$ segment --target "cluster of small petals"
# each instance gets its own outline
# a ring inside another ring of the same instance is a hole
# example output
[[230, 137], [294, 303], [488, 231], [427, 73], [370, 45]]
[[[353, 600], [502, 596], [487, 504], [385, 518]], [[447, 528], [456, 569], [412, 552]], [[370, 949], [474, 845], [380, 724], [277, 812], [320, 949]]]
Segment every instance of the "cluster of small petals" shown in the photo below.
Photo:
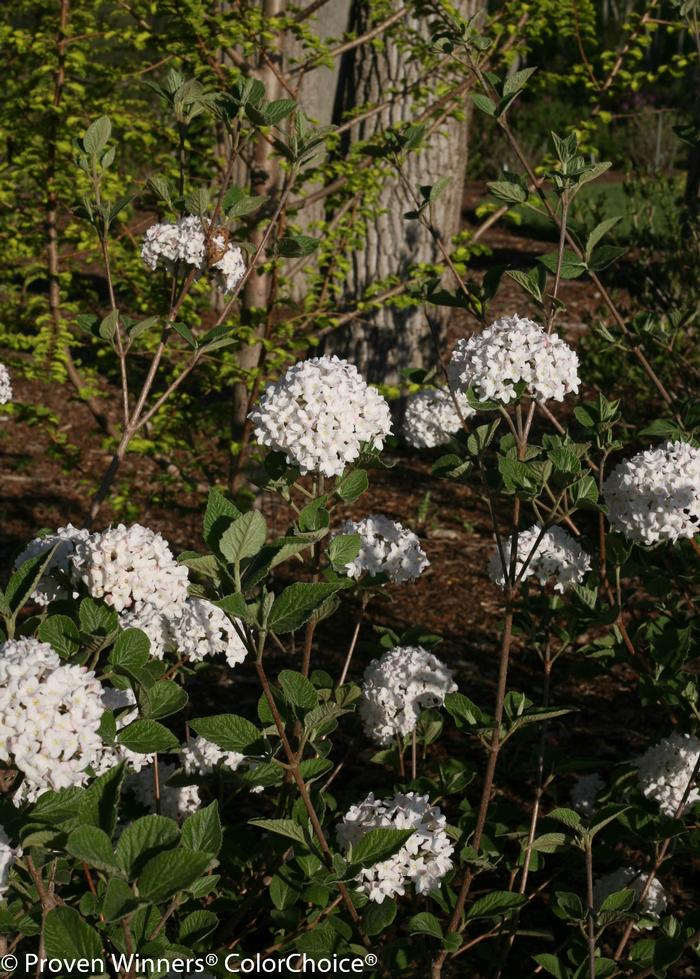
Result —
[[[175, 773], [177, 766], [173, 763], [164, 762], [159, 760], [158, 765], [160, 800], [160, 814], [176, 820], [184, 819], [199, 809], [201, 802], [198, 787], [193, 785], [181, 786], [167, 785], [167, 780]], [[125, 791], [130, 792], [136, 800], [150, 812], [156, 812], [155, 783], [151, 764], [135, 773], [128, 775], [124, 783]]]
[[507, 404], [518, 397], [516, 386], [523, 381], [526, 393], [539, 402], [550, 400], [562, 401], [569, 392], [577, 392], [579, 387], [578, 358], [576, 352], [555, 333], [549, 334], [534, 321], [516, 315], [499, 319], [481, 333], [459, 341], [452, 355], [448, 372], [452, 390], [471, 388], [479, 401], [496, 400]]
[[353, 561], [344, 566], [349, 577], [358, 578], [365, 574], [372, 576], [384, 574], [393, 582], [399, 583], [417, 578], [430, 563], [415, 533], [383, 515], [374, 514], [356, 522], [348, 519], [340, 528], [338, 534], [359, 534], [361, 539], [359, 552]]
[[381, 745], [391, 743], [397, 735], [401, 737], [411, 733], [415, 727], [422, 709], [441, 706], [447, 694], [457, 689], [451, 671], [436, 657], [420, 646], [410, 647], [393, 648], [369, 664], [364, 675], [360, 713], [367, 736]]
[[[700, 754], [700, 739], [686, 734], [673, 733], [648, 749], [636, 762], [640, 788], [645, 796], [658, 802], [661, 811], [671, 817], [675, 816], [690, 782]], [[700, 794], [696, 784], [692, 784], [686, 802], [686, 808], [700, 801]]]
[[268, 386], [258, 405], [250, 414], [258, 442], [284, 453], [289, 464], [297, 466], [302, 473], [316, 472], [331, 477], [341, 474], [346, 466], [357, 459], [363, 447], [379, 450], [383, 447], [385, 437], [392, 431], [388, 404], [374, 388], [368, 386], [354, 366], [335, 356], [324, 356], [297, 363], [275, 384]]
[[[554, 590], [562, 593], [571, 586], [581, 582], [591, 566], [590, 556], [569, 533], [559, 526], [553, 526], [547, 529], [538, 542], [542, 529], [539, 525], [534, 525], [529, 530], [519, 532], [517, 547], [516, 574], [519, 575], [525, 562], [530, 557], [529, 561], [521, 580], [531, 577], [537, 578], [542, 586], [553, 580]], [[503, 588], [504, 582], [503, 568], [500, 551], [496, 549], [490, 559], [488, 569], [490, 578]], [[506, 538], [502, 542], [503, 554], [507, 567], [510, 567], [511, 549], [511, 540]], [[536, 551], [530, 556], [536, 544]]]
[[598, 795], [605, 786], [605, 782], [598, 773], [589, 773], [578, 778], [571, 791], [571, 801], [574, 809], [587, 819], [594, 813], [596, 806], [596, 800]]
[[183, 602], [176, 604], [167, 612], [148, 603], [140, 601], [131, 608], [119, 613], [119, 621], [122, 629], [135, 628], [145, 633], [149, 640], [150, 648], [150, 656], [162, 660], [171, 647], [172, 635], [170, 624], [172, 615], [179, 618], [182, 612]]
[[475, 413], [469, 405], [466, 395], [460, 391], [455, 393], [461, 417], [456, 408], [453, 396], [446, 389], [426, 388], [410, 396], [407, 403], [402, 429], [404, 437], [408, 444], [417, 449], [432, 448], [449, 443], [452, 436], [462, 428], [462, 420]]
[[630, 540], [649, 545], [659, 542], [674, 542], [682, 538], [691, 538], [700, 531], [700, 450], [684, 442], [669, 440], [657, 447], [643, 451], [619, 464], [604, 482], [604, 496], [612, 527]]
[[220, 232], [215, 232], [207, 243], [208, 224], [197, 216], [186, 216], [173, 223], [158, 223], [147, 229], [142, 248], [142, 259], [152, 270], [162, 265], [169, 270], [177, 270], [186, 267], [195, 268], [201, 274], [213, 269], [215, 278], [225, 292], [232, 292], [244, 276], [246, 268], [241, 249], [229, 244], [225, 235]]
[[83, 582], [93, 597], [102, 599], [118, 611], [135, 607], [140, 603], [148, 604], [157, 609], [166, 610], [185, 601], [188, 579], [187, 567], [177, 564], [167, 543], [161, 535], [139, 524], [128, 526], [120, 524], [101, 533], [92, 534], [86, 540], [76, 540], [71, 560], [74, 575]]
[[399, 851], [391, 857], [361, 871], [357, 878], [358, 889], [367, 895], [370, 900], [380, 903], [386, 898], [404, 895], [407, 887], [412, 884], [419, 895], [438, 889], [441, 880], [451, 870], [454, 847], [446, 833], [446, 819], [438, 807], [430, 806], [429, 797], [410, 792], [406, 794], [399, 793], [390, 799], [376, 800], [371, 792], [362, 803], [349, 809], [337, 831], [338, 840], [345, 849], [357, 844], [367, 833], [376, 828], [413, 829], [413, 833]]
[[2, 826], [0, 826], [0, 900], [3, 900], [8, 890], [8, 883], [10, 872], [17, 858], [21, 856], [22, 852], [21, 848], [15, 848], [11, 846], [10, 841]]
[[0, 405], [3, 405], [11, 401], [13, 396], [13, 391], [9, 372], [6, 366], [2, 363], [0, 363]]
[[[606, 897], [623, 890], [633, 890], [638, 903], [649, 876], [631, 867], [623, 867], [601, 878], [594, 883], [593, 895], [595, 908], [599, 909]], [[654, 878], [639, 910], [645, 915], [651, 918], [659, 918], [665, 912], [667, 905], [667, 894], [658, 879]]]
[[225, 751], [201, 736], [189, 737], [181, 753], [183, 767], [186, 773], [192, 775], [205, 775], [210, 774], [219, 766], [234, 771], [238, 768], [245, 759], [243, 754], [233, 751]]
[[85, 542], [90, 538], [90, 531], [77, 528], [70, 524], [60, 528], [55, 533], [33, 539], [17, 558], [14, 566], [18, 568], [28, 560], [50, 550], [55, 546], [56, 548], [32, 596], [32, 600], [42, 605], [48, 605], [51, 601], [78, 596], [67, 585], [73, 569], [70, 559], [74, 552], [76, 543], [80, 541]]
[[11, 763], [25, 776], [13, 800], [18, 803], [35, 800], [42, 792], [83, 784], [88, 778], [88, 770], [100, 757], [103, 745], [98, 729], [104, 710], [101, 685], [93, 673], [80, 666], [63, 664], [52, 647], [35, 639], [25, 638], [5, 641], [0, 647], [0, 760]]
[[185, 604], [180, 618], [171, 620], [170, 625], [171, 642], [173, 647], [192, 661], [202, 661], [205, 657], [223, 653], [229, 666], [234, 667], [243, 662], [247, 654], [247, 649], [225, 612], [210, 602], [200, 598], [188, 598]]

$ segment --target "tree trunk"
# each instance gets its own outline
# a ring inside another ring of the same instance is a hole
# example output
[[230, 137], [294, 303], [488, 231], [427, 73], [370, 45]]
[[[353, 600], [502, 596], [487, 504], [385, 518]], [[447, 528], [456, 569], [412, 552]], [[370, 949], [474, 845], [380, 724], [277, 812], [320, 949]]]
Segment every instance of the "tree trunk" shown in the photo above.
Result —
[[[348, 300], [360, 298], [373, 283], [393, 275], [404, 281], [414, 264], [440, 261], [439, 252], [429, 233], [416, 222], [404, 219], [404, 213], [415, 205], [397, 179], [386, 179], [375, 208], [375, 217], [368, 223], [365, 245], [354, 252], [347, 287]], [[348, 358], [369, 380], [396, 383], [402, 368], [432, 364], [435, 358], [425, 314], [421, 308], [402, 310], [387, 308], [372, 313], [327, 338], [326, 350]], [[447, 247], [453, 235], [459, 230], [467, 150], [468, 115], [464, 122], [450, 118], [428, 139], [424, 148], [408, 157], [404, 171], [412, 189], [433, 184], [441, 176], [450, 175], [453, 181], [431, 209], [432, 220]], [[387, 99], [390, 92], [412, 87], [419, 79], [424, 68], [397, 41], [396, 29], [390, 30], [379, 47], [364, 45], [349, 53], [344, 64], [338, 103], [344, 111], [354, 106], [378, 104]], [[358, 125], [353, 131], [353, 139], [366, 140], [398, 123], [408, 121], [423, 110], [424, 104], [414, 104], [410, 94]], [[360, 35], [372, 27], [367, 21], [369, 4], [355, 0], [351, 16], [351, 29]], [[457, 0], [456, 7], [463, 16], [472, 16], [484, 7], [484, 0]], [[427, 18], [409, 17], [402, 23], [422, 36], [428, 38]], [[394, 0], [397, 11], [401, 0]]]

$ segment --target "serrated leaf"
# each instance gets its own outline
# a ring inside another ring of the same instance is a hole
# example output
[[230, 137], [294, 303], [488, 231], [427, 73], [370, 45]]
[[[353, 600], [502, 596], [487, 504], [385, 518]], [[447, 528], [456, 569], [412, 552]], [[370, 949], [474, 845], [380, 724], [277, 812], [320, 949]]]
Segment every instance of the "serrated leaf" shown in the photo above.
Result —
[[506, 891], [494, 891], [476, 900], [467, 911], [466, 917], [470, 920], [475, 918], [500, 916], [511, 912], [523, 906], [527, 901], [526, 896]]
[[150, 859], [145, 865], [138, 879], [139, 895], [149, 901], [156, 903], [168, 900], [178, 892], [187, 888], [210, 867], [213, 858], [210, 853], [196, 852], [180, 847], [157, 854]]
[[442, 940], [443, 932], [439, 920], [432, 914], [428, 912], [422, 912], [413, 916], [409, 922], [409, 929], [411, 934], [426, 934]]
[[307, 837], [301, 826], [293, 820], [289, 819], [271, 819], [257, 818], [249, 821], [252, 824], [268, 831], [291, 839], [308, 847]]
[[224, 714], [194, 719], [189, 722], [189, 726], [198, 734], [212, 742], [225, 751], [236, 751], [244, 754], [255, 753], [259, 750], [261, 739], [261, 734], [255, 726], [245, 718], [235, 714]]
[[138, 875], [142, 867], [156, 854], [176, 846], [179, 838], [179, 829], [175, 821], [160, 815], [153, 814], [137, 819], [125, 827], [116, 846], [115, 857], [118, 864], [127, 876], [132, 879]]
[[104, 831], [95, 826], [83, 826], [76, 829], [70, 834], [66, 843], [66, 851], [77, 859], [86, 863], [90, 866], [102, 871], [113, 872], [118, 870], [110, 839]]
[[397, 853], [414, 833], [412, 829], [382, 828], [370, 829], [352, 848], [351, 862], [354, 867], [368, 867], [385, 860]]
[[214, 855], [218, 854], [222, 844], [222, 831], [219, 813], [218, 804], [215, 800], [208, 806], [199, 810], [187, 818], [183, 824], [181, 840], [183, 846], [195, 851], [203, 851]]
[[138, 719], [127, 726], [118, 734], [118, 743], [130, 750], [138, 753], [147, 754], [158, 752], [164, 752], [177, 751], [180, 747], [179, 742], [172, 732], [157, 721], [148, 719]]
[[253, 510], [239, 517], [229, 526], [222, 533], [218, 543], [219, 549], [223, 557], [234, 565], [245, 558], [254, 556], [264, 545], [267, 533], [267, 526], [263, 516], [259, 511]]
[[324, 583], [303, 583], [297, 582], [287, 587], [275, 600], [269, 615], [267, 626], [269, 630], [278, 634], [294, 631], [304, 624], [326, 599], [347, 585], [347, 582]]
[[[46, 915], [43, 933], [46, 958], [68, 959], [101, 960], [103, 954], [102, 943], [97, 931], [84, 921], [77, 910], [68, 906], [51, 909]], [[84, 976], [100, 976], [104, 974], [101, 970], [92, 971], [89, 967]]]
[[284, 693], [287, 702], [296, 707], [309, 711], [318, 705], [318, 696], [312, 683], [300, 673], [290, 670], [282, 670], [278, 677], [278, 681]]

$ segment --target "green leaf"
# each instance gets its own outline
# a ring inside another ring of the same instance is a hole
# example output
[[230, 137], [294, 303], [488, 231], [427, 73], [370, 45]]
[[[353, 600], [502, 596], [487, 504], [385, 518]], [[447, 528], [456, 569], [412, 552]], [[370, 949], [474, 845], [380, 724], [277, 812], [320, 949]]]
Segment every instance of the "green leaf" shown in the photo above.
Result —
[[327, 598], [342, 588], [347, 586], [348, 582], [337, 582], [333, 583], [295, 583], [287, 587], [276, 599], [272, 607], [267, 623], [268, 629], [278, 634], [294, 631], [305, 623]]
[[554, 819], [562, 823], [571, 829], [578, 831], [583, 830], [583, 825], [579, 814], [574, 810], [568, 808], [558, 807], [546, 814], [546, 818]]
[[210, 853], [196, 852], [180, 847], [179, 848], [162, 852], [151, 858], [144, 867], [138, 879], [139, 895], [149, 901], [156, 903], [168, 900], [175, 894], [189, 886], [209, 868], [213, 859]]
[[279, 99], [270, 102], [265, 108], [264, 113], [266, 120], [269, 124], [275, 124], [289, 115], [295, 109], [297, 104], [295, 100], [291, 99]]
[[46, 550], [23, 562], [21, 566], [12, 574], [5, 590], [4, 603], [9, 611], [9, 617], [14, 618], [26, 602], [38, 584], [46, 567], [53, 558], [57, 545], [52, 545]]
[[415, 831], [410, 829], [375, 828], [366, 833], [357, 843], [352, 846], [352, 854], [350, 859], [353, 866], [367, 867], [387, 859], [399, 851]]
[[[47, 958], [101, 960], [103, 953], [102, 943], [98, 934], [81, 916], [77, 910], [68, 906], [51, 909], [46, 916], [44, 927], [44, 937], [45, 953]], [[82, 973], [89, 976], [100, 976], [104, 973], [100, 970]]]
[[105, 832], [95, 826], [83, 826], [76, 829], [70, 834], [66, 843], [66, 851], [76, 858], [99, 870], [113, 872], [118, 870], [110, 839]]
[[218, 916], [214, 912], [202, 909], [191, 912], [181, 921], [178, 934], [178, 943], [190, 948], [195, 944], [202, 941], [215, 930], [219, 922]]
[[113, 308], [102, 320], [98, 328], [98, 333], [101, 338], [108, 341], [112, 340], [116, 333], [119, 321], [119, 311]]
[[361, 536], [357, 533], [351, 533], [338, 535], [331, 540], [328, 550], [328, 556], [333, 567], [339, 570], [344, 569], [346, 565], [352, 563], [358, 555], [361, 545]]
[[452, 176], [446, 175], [439, 178], [430, 188], [428, 196], [428, 200], [430, 204], [436, 202], [444, 192], [452, 181]]
[[602, 903], [599, 909], [600, 913], [607, 912], [620, 912], [629, 910], [634, 904], [637, 897], [633, 889], [623, 889], [607, 896]]
[[321, 240], [305, 235], [289, 235], [279, 239], [277, 243], [277, 250], [279, 255], [283, 257], [303, 257], [312, 254], [319, 246]]
[[125, 767], [123, 762], [93, 780], [90, 784], [82, 793], [80, 798], [79, 813], [82, 823], [88, 824], [101, 828], [111, 837], [116, 825], [118, 805]]
[[289, 819], [273, 819], [257, 818], [249, 821], [252, 824], [268, 831], [291, 839], [308, 847], [309, 842], [303, 828], [293, 820]]
[[41, 641], [49, 644], [63, 658], [68, 658], [74, 655], [80, 648], [80, 633], [78, 628], [70, 617], [63, 615], [50, 615], [41, 623], [37, 632], [37, 636]]
[[413, 916], [409, 922], [409, 927], [411, 934], [426, 934], [442, 940], [443, 932], [439, 921], [433, 914], [426, 912], [422, 912]]
[[107, 144], [111, 134], [111, 123], [109, 117], [103, 115], [90, 125], [83, 136], [83, 145], [86, 152], [93, 157], [98, 157]]
[[222, 844], [222, 831], [218, 808], [218, 804], [215, 800], [208, 806], [197, 811], [186, 819], [182, 827], [182, 845], [194, 851], [203, 851], [214, 855], [218, 854]]
[[496, 105], [490, 98], [480, 93], [472, 93], [471, 96], [472, 100], [478, 109], [490, 116], [495, 116]]
[[523, 90], [531, 76], [537, 71], [536, 66], [515, 71], [506, 78], [503, 88], [502, 93], [504, 97], [516, 94]]
[[368, 489], [369, 483], [367, 472], [362, 469], [353, 469], [342, 476], [335, 486], [335, 493], [345, 502], [350, 503], [354, 502]]
[[[561, 278], [566, 280], [580, 277], [587, 269], [586, 263], [581, 260], [575, 252], [565, 249], [563, 254], [561, 266]], [[556, 252], [540, 256], [537, 260], [550, 272], [555, 275], [559, 258]]]
[[222, 534], [219, 540], [219, 549], [224, 558], [233, 564], [237, 563], [245, 558], [255, 556], [265, 543], [267, 531], [265, 519], [259, 511], [253, 510], [237, 518]]
[[140, 719], [131, 723], [121, 731], [118, 737], [118, 743], [130, 750], [138, 753], [147, 754], [155, 752], [162, 752], [177, 751], [179, 747], [179, 742], [172, 732], [157, 721], [148, 719]]
[[293, 906], [297, 901], [301, 894], [301, 888], [293, 879], [288, 869], [283, 867], [272, 878], [269, 889], [270, 893], [270, 898], [275, 908], [279, 910], [285, 910]]
[[103, 602], [94, 599], [88, 596], [82, 599], [79, 606], [79, 617], [80, 627], [84, 633], [90, 635], [109, 636], [117, 630], [119, 625], [119, 620], [117, 612]]
[[242, 515], [240, 510], [218, 490], [212, 488], [209, 492], [203, 523], [203, 535], [206, 542], [211, 548], [215, 548], [222, 533], [233, 521]]
[[261, 744], [261, 733], [252, 723], [243, 717], [233, 714], [224, 714], [194, 719], [189, 722], [189, 726], [198, 734], [212, 742], [225, 751], [235, 751], [245, 754], [252, 754], [259, 753]]
[[131, 671], [136, 671], [145, 665], [150, 657], [150, 642], [147, 635], [141, 630], [134, 628], [129, 628], [119, 633], [109, 658], [113, 666]]
[[131, 880], [138, 875], [143, 867], [152, 857], [163, 851], [171, 849], [177, 845], [180, 833], [177, 823], [173, 820], [156, 814], [151, 814], [128, 824], [122, 833], [116, 846], [115, 857], [118, 865]]
[[557, 979], [569, 979], [569, 972], [565, 965], [554, 955], [549, 953], [541, 953], [532, 957], [534, 961], [544, 968], [548, 972]]
[[458, 692], [453, 692], [446, 695], [444, 702], [444, 706], [451, 715], [458, 723], [465, 724], [469, 726], [481, 726], [485, 724], [485, 716], [482, 712], [469, 698]]
[[494, 891], [475, 901], [466, 914], [467, 919], [486, 917], [494, 917], [508, 913], [523, 906], [527, 901], [526, 896], [506, 891]]
[[148, 707], [147, 716], [151, 718], [162, 718], [173, 714], [181, 710], [188, 703], [188, 697], [185, 691], [176, 682], [169, 680], [159, 680], [147, 692]]
[[537, 852], [550, 853], [554, 853], [559, 849], [566, 846], [568, 841], [566, 834], [553, 832], [543, 834], [536, 838], [532, 844], [532, 850]]
[[587, 239], [585, 253], [586, 262], [589, 262], [594, 248], [606, 234], [622, 220], [621, 216], [616, 216], [602, 221], [592, 230]]
[[106, 921], [116, 921], [135, 910], [138, 906], [139, 902], [128, 885], [118, 877], [112, 877], [108, 882], [102, 906], [102, 914]]
[[173, 330], [179, 334], [193, 350], [197, 348], [197, 341], [189, 328], [184, 323], [174, 322], [172, 325]]
[[300, 673], [290, 670], [284, 670], [278, 675], [278, 680], [288, 702], [294, 706], [306, 710], [310, 710], [316, 707], [318, 703], [318, 696], [312, 683]]
[[396, 916], [397, 910], [396, 902], [390, 898], [385, 898], [379, 903], [373, 902], [369, 902], [362, 916], [363, 930], [369, 936], [378, 935], [391, 925]]

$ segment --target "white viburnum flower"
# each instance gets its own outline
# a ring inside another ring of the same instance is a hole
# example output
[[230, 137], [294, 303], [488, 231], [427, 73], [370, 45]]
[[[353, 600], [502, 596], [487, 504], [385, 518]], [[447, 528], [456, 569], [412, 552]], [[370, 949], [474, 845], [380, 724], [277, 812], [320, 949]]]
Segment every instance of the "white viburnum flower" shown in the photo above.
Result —
[[578, 811], [584, 818], [588, 818], [594, 813], [596, 806], [596, 799], [598, 795], [605, 786], [605, 782], [598, 773], [591, 773], [579, 777], [571, 790], [571, 801], [574, 809]]
[[0, 363], [0, 405], [6, 404], [12, 400], [13, 396], [13, 392], [10, 374], [6, 366], [2, 363]]
[[21, 847], [12, 847], [9, 839], [3, 827], [0, 825], [0, 902], [4, 899], [8, 889], [8, 883], [10, 872], [16, 860], [23, 855]]
[[103, 745], [98, 729], [104, 709], [102, 688], [94, 673], [79, 666], [63, 664], [55, 651], [47, 644], [30, 637], [0, 643], [0, 760], [13, 765], [25, 776], [13, 800], [17, 805], [34, 800], [44, 791], [82, 785], [87, 781], [88, 771], [101, 757]]
[[448, 371], [450, 383], [453, 390], [466, 390], [471, 387], [479, 401], [496, 400], [507, 404], [517, 398], [516, 384], [524, 382], [525, 393], [540, 403], [549, 400], [562, 401], [569, 392], [577, 392], [579, 387], [578, 358], [576, 352], [555, 333], [549, 334], [534, 321], [516, 315], [498, 319], [481, 333], [459, 340], [453, 352]]
[[384, 573], [393, 582], [400, 583], [417, 578], [425, 568], [429, 566], [429, 562], [416, 534], [399, 523], [379, 514], [373, 514], [359, 521], [346, 520], [334, 536], [358, 533], [361, 539], [359, 552], [355, 559], [344, 566], [346, 574], [352, 578], [358, 578], [365, 574], [372, 576]]
[[[176, 820], [182, 820], [198, 810], [201, 804], [198, 786], [172, 786], [165, 784], [178, 768], [175, 764], [158, 760], [160, 804], [160, 814]], [[156, 799], [154, 773], [151, 764], [135, 773], [128, 775], [124, 782], [124, 791], [131, 793], [139, 803], [151, 812], [156, 812]]]
[[289, 464], [298, 467], [302, 473], [319, 473], [329, 477], [340, 475], [347, 466], [358, 458], [363, 447], [380, 451], [391, 430], [389, 406], [377, 391], [366, 383], [353, 365], [335, 356], [324, 356], [297, 363], [275, 384], [268, 386], [258, 405], [250, 414], [257, 442], [284, 453]]
[[18, 568], [28, 560], [38, 555], [49, 551], [56, 545], [56, 549], [30, 598], [38, 604], [46, 605], [55, 600], [79, 597], [77, 593], [68, 584], [73, 569], [70, 560], [78, 541], [87, 541], [90, 536], [89, 530], [76, 528], [70, 523], [51, 534], [33, 539], [15, 560], [15, 567]]
[[242, 250], [228, 242], [228, 234], [222, 229], [215, 229], [208, 243], [205, 231], [209, 229], [209, 221], [196, 216], [186, 216], [173, 223], [158, 223], [147, 229], [142, 248], [142, 258], [146, 265], [154, 270], [161, 264], [171, 272], [195, 268], [201, 275], [212, 269], [214, 279], [225, 292], [232, 292], [244, 276], [246, 268]]
[[402, 432], [407, 443], [417, 449], [432, 448], [449, 443], [452, 436], [462, 429], [462, 421], [475, 413], [469, 405], [466, 395], [460, 391], [455, 394], [461, 415], [457, 412], [453, 398], [449, 391], [436, 388], [426, 388], [411, 395], [408, 399], [403, 424]]
[[417, 894], [426, 894], [438, 888], [442, 879], [451, 870], [454, 847], [446, 832], [446, 819], [438, 807], [430, 805], [429, 797], [410, 792], [406, 794], [399, 793], [390, 799], [376, 800], [371, 792], [361, 804], [350, 807], [337, 831], [338, 841], [345, 850], [356, 844], [371, 830], [377, 828], [414, 829], [414, 833], [397, 853], [388, 859], [361, 870], [357, 878], [358, 890], [366, 894], [371, 901], [380, 903], [386, 898], [405, 895], [407, 886], [413, 885]]
[[[623, 867], [601, 878], [594, 883], [593, 895], [595, 908], [599, 909], [606, 897], [623, 890], [633, 890], [637, 904], [648, 879], [648, 875], [631, 867]], [[639, 909], [643, 915], [653, 919], [658, 919], [666, 912], [667, 902], [667, 893], [655, 877]], [[641, 926], [645, 928], [654, 927], [651, 923]]]
[[181, 753], [183, 768], [187, 774], [207, 775], [212, 773], [218, 766], [234, 771], [245, 761], [245, 756], [239, 752], [222, 750], [212, 742], [200, 736], [189, 737]]
[[660, 542], [674, 542], [682, 538], [691, 538], [700, 532], [700, 450], [685, 442], [669, 440], [657, 447], [643, 451], [619, 464], [604, 482], [604, 497], [608, 510], [611, 526], [632, 541], [648, 545]]
[[[651, 747], [636, 761], [638, 772], [638, 780], [641, 790], [646, 797], [655, 800], [663, 813], [671, 817], [675, 816], [700, 755], [700, 738], [675, 732]], [[693, 805], [700, 800], [697, 784], [692, 785], [687, 799], [686, 808]]]
[[223, 610], [206, 600], [197, 598], [188, 598], [179, 619], [171, 619], [169, 626], [171, 645], [190, 660], [195, 662], [202, 661], [205, 657], [223, 653], [229, 666], [233, 668], [243, 662], [248, 652], [245, 645], [237, 633], [231, 621]]
[[120, 612], [144, 603], [166, 612], [186, 599], [188, 583], [188, 572], [186, 567], [177, 563], [167, 543], [161, 535], [139, 524], [128, 526], [120, 524], [101, 533], [91, 534], [86, 540], [77, 540], [70, 559], [75, 577], [83, 582], [93, 597], [100, 598]]
[[420, 646], [414, 647], [407, 646], [390, 649], [379, 658], [369, 663], [364, 674], [360, 712], [366, 734], [380, 745], [390, 744], [397, 735], [402, 737], [413, 732], [422, 709], [442, 706], [447, 694], [457, 689], [452, 673], [439, 659]]
[[[566, 530], [556, 525], [547, 529], [537, 545], [542, 528], [538, 524], [518, 534], [516, 570], [518, 575], [536, 543], [537, 548], [529, 562], [521, 581], [534, 576], [543, 586], [552, 580], [554, 590], [562, 593], [574, 584], [580, 584], [591, 566], [590, 556]], [[504, 584], [503, 567], [499, 550], [496, 548], [490, 559], [488, 569], [490, 578], [503, 588]], [[502, 543], [506, 567], [510, 567], [511, 549], [511, 538], [503, 538]]]

